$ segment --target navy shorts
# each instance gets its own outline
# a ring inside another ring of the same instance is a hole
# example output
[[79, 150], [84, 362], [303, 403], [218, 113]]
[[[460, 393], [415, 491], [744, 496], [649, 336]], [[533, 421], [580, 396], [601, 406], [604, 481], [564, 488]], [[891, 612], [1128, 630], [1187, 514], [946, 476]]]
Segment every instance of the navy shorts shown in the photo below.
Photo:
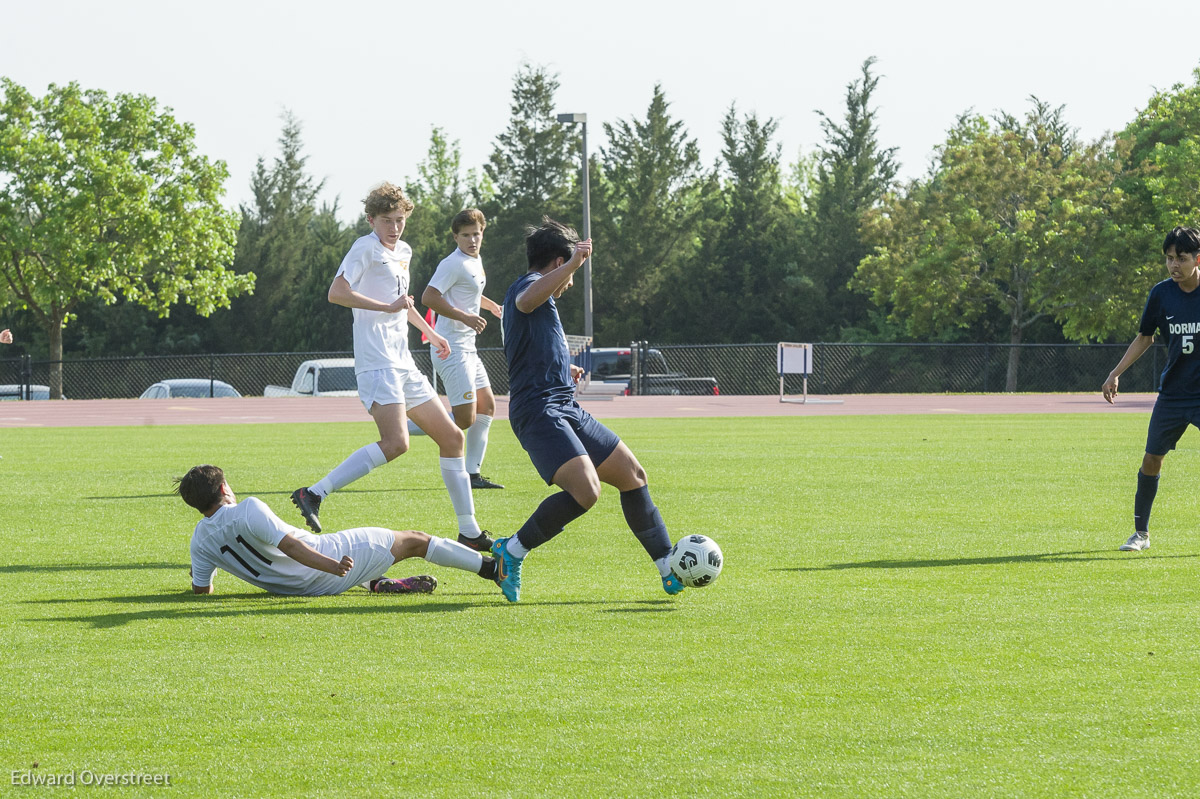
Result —
[[1200, 428], [1200, 403], [1192, 401], [1165, 401], [1160, 397], [1155, 403], [1148, 428], [1146, 452], [1153, 455], [1163, 456], [1174, 449], [1177, 443], [1190, 424]]
[[552, 484], [554, 475], [564, 463], [586, 454], [597, 467], [613, 453], [621, 441], [617, 435], [595, 419], [575, 401], [567, 403], [548, 406], [542, 412], [527, 419], [512, 420], [514, 433], [530, 457], [539, 474], [547, 484]]

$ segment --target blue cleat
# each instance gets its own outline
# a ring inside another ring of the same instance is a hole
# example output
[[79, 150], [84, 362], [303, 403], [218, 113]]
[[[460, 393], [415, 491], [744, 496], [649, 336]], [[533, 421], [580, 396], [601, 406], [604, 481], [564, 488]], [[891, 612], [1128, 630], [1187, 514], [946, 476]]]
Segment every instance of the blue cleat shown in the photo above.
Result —
[[680, 578], [672, 572], [662, 578], [663, 589], [669, 595], [676, 595], [682, 592], [685, 587]]
[[495, 581], [508, 601], [514, 603], [519, 601], [521, 585], [521, 568], [523, 559], [512, 556], [506, 547], [509, 537], [497, 539], [491, 549], [496, 561], [496, 576]]

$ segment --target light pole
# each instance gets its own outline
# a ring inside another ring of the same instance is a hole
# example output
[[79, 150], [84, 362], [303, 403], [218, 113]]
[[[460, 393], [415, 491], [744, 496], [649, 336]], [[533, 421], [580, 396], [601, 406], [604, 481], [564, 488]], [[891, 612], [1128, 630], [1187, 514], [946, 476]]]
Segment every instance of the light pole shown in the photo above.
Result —
[[[582, 178], [583, 200], [583, 239], [590, 239], [590, 199], [587, 136], [587, 115], [583, 113], [561, 113], [557, 115], [557, 122], [582, 125]], [[593, 334], [591, 260], [590, 256], [583, 266], [584, 322], [584, 335], [591, 341]]]

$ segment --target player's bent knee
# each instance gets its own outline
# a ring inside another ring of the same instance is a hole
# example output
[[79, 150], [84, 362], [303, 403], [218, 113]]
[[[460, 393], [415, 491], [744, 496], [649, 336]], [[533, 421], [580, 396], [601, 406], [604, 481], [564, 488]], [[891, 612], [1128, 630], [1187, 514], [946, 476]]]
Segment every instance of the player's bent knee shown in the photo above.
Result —
[[408, 438], [402, 439], [380, 441], [379, 446], [385, 457], [389, 462], [402, 455], [408, 451], [410, 444]]
[[575, 486], [567, 491], [577, 503], [586, 510], [592, 508], [599, 500], [601, 493], [601, 486], [598, 480], [596, 482], [583, 485]]
[[413, 557], [423, 557], [427, 553], [430, 538], [428, 534], [420, 531], [406, 530], [408, 531], [393, 531], [394, 540], [391, 549], [391, 553], [396, 562]]

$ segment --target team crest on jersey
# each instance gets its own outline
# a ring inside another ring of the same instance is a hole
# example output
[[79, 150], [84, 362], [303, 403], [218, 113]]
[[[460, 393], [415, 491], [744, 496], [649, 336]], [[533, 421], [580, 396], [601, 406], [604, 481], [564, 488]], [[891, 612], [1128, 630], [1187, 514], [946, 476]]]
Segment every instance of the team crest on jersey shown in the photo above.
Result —
[[473, 391], [468, 391], [464, 393], [463, 398], [465, 400], [474, 400], [475, 396]]

